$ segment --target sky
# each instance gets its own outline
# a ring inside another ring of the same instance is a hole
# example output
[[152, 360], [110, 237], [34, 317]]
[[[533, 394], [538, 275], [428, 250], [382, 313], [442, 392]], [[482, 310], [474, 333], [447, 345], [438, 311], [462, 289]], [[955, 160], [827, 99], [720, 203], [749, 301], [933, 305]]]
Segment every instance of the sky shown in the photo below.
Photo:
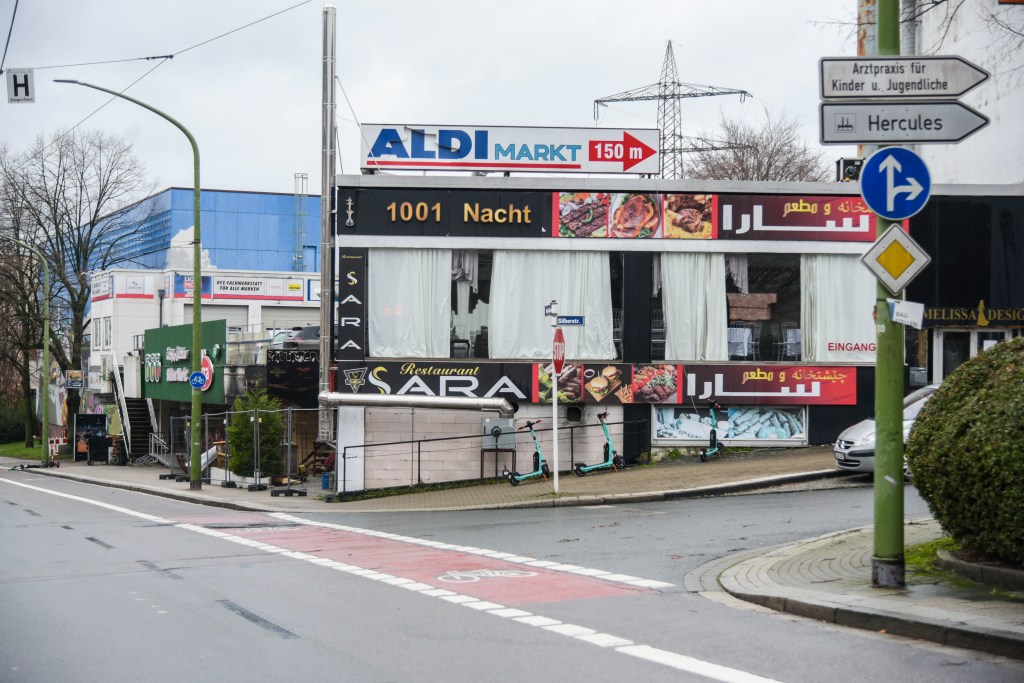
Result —
[[[812, 146], [818, 139], [818, 61], [822, 56], [855, 55], [852, 25], [857, 0], [631, 0], [622, 3], [603, 0], [382, 0], [374, 2], [336, 2], [337, 116], [340, 172], [359, 173], [360, 139], [357, 122], [394, 124], [636, 128], [657, 128], [657, 102], [609, 104], [595, 122], [593, 100], [657, 83], [668, 43], [672, 41], [680, 82], [747, 90], [753, 98], [730, 96], [686, 99], [681, 102], [683, 133], [715, 137], [721, 117], [761, 122], [767, 112], [796, 118]], [[178, 0], [167, 2], [128, 0], [21, 0], [0, 0], [0, 31], [7, 41], [3, 69], [34, 68], [35, 103], [0, 102], [0, 142], [15, 153], [27, 149], [35, 139], [73, 128], [101, 131], [129, 141], [156, 189], [193, 186], [192, 153], [186, 138], [168, 122], [136, 105], [81, 86], [53, 83], [53, 79], [76, 79], [120, 91], [167, 113], [187, 127], [198, 141], [203, 188], [293, 193], [298, 172], [307, 174], [307, 192], [320, 194], [323, 3], [292, 0]], [[851, 148], [824, 147], [828, 159], [852, 155]], [[174, 54], [173, 60], [144, 59]]]

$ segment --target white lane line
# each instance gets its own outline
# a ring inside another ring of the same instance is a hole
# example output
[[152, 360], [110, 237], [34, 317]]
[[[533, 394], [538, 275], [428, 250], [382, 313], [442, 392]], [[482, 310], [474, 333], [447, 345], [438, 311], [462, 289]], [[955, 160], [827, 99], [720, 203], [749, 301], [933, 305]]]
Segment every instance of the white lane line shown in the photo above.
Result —
[[616, 648], [616, 651], [683, 671], [692, 673], [726, 683], [776, 683], [774, 679], [765, 678], [746, 672], [645, 645], [630, 645]]
[[[559, 634], [603, 648], [613, 648], [616, 652], [727, 683], [776, 683], [774, 680], [646, 645], [638, 645], [629, 640], [580, 626], [471, 597], [416, 582], [396, 584], [400, 587], [466, 607]], [[327, 567], [386, 584], [393, 583], [398, 577], [368, 569], [337, 562], [325, 563], [322, 558], [307, 553], [292, 551], [262, 543], [254, 544], [248, 539], [219, 531], [214, 533], [189, 523], [175, 524], [173, 521], [95, 500], [63, 493], [0, 478], [2, 482], [92, 505], [149, 521], [172, 525], [183, 530], [202, 534], [306, 562], [318, 567]], [[645, 582], [635, 577], [625, 575], [613, 575], [623, 582]], [[307, 521], [280, 513], [272, 513], [273, 517], [293, 519], [303, 524]], [[314, 526], [337, 529], [342, 526], [322, 523], [309, 523]], [[360, 533], [368, 531], [349, 527], [342, 530]], [[391, 535], [404, 542], [413, 542], [405, 537]]]
[[325, 522], [308, 520], [288, 513], [277, 512], [268, 514], [272, 517], [297, 524], [326, 528], [417, 545], [463, 553], [490, 557], [512, 563], [562, 572], [587, 576], [604, 581], [651, 589], [665, 589], [674, 588], [675, 584], [591, 568], [545, 560], [487, 549], [428, 540], [391, 533], [372, 530]]
[[153, 522], [165, 524], [174, 524], [174, 521], [144, 513], [86, 498], [26, 484], [8, 479], [0, 478], [0, 482], [2, 482], [32, 490], [88, 504]]

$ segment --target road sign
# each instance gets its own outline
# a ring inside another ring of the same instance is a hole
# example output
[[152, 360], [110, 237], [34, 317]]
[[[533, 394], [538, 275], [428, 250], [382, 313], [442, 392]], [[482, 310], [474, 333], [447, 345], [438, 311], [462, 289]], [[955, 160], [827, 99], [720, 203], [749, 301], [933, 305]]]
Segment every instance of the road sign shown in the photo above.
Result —
[[589, 145], [589, 162], [622, 162], [621, 170], [626, 171], [657, 154], [657, 149], [651, 147], [624, 131], [621, 141], [609, 140], [590, 140]]
[[825, 102], [820, 105], [820, 140], [822, 144], [898, 144], [902, 143], [925, 144], [957, 143], [989, 124], [989, 119], [973, 109], [957, 101], [929, 102], [862, 102]]
[[9, 103], [22, 102], [34, 103], [34, 78], [32, 69], [8, 69], [6, 72], [6, 78]]
[[828, 99], [920, 98], [939, 99], [956, 99], [991, 77], [988, 72], [958, 56], [920, 56], [912, 57], [894, 56], [890, 57], [826, 57], [819, 61], [821, 98]]
[[904, 232], [901, 225], [894, 223], [860, 260], [892, 294], [897, 295], [910, 283], [931, 260], [927, 253], [908, 235]]
[[585, 320], [583, 315], [574, 315], [572, 316], [557, 316], [556, 321], [557, 325], [566, 325], [571, 326], [575, 325], [580, 326], [584, 325]]
[[190, 374], [189, 379], [189, 383], [194, 389], [201, 390], [206, 386], [206, 377], [203, 372], [197, 371]]
[[899, 147], [888, 147], [877, 151], [865, 161], [860, 174], [861, 194], [870, 209], [884, 218], [891, 220], [901, 220], [917, 214], [924, 206], [930, 194], [930, 174], [923, 160], [911, 150]]
[[561, 373], [564, 365], [565, 355], [565, 347], [564, 336], [561, 328], [556, 327], [553, 340], [553, 363], [556, 376]]

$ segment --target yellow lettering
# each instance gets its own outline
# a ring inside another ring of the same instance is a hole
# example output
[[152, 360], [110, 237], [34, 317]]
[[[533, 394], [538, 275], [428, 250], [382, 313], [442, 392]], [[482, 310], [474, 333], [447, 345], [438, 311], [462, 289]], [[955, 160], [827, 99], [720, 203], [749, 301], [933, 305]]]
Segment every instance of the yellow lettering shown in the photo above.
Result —
[[464, 206], [464, 215], [463, 222], [479, 221], [479, 204], [477, 203], [472, 204], [466, 203]]

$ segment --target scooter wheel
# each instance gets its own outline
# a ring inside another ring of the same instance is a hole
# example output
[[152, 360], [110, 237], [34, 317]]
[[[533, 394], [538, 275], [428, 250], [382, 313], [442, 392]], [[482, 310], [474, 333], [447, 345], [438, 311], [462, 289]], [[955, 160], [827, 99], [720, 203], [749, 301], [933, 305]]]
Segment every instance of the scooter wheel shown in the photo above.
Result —
[[512, 486], [518, 486], [520, 483], [519, 478], [519, 474], [516, 472], [512, 472], [509, 476], [509, 481]]
[[708, 457], [707, 450], [703, 448], [700, 452], [700, 458], [701, 462], [706, 462], [708, 461]]
[[586, 473], [583, 469], [583, 465], [578, 462], [575, 466], [575, 474], [580, 477], [585, 477]]
[[542, 466], [542, 472], [545, 477], [550, 476], [551, 472], [549, 467], [547, 463], [545, 462]]
[[624, 468], [624, 460], [622, 456], [616, 455], [613, 459], [613, 465], [616, 469], [620, 469]]

